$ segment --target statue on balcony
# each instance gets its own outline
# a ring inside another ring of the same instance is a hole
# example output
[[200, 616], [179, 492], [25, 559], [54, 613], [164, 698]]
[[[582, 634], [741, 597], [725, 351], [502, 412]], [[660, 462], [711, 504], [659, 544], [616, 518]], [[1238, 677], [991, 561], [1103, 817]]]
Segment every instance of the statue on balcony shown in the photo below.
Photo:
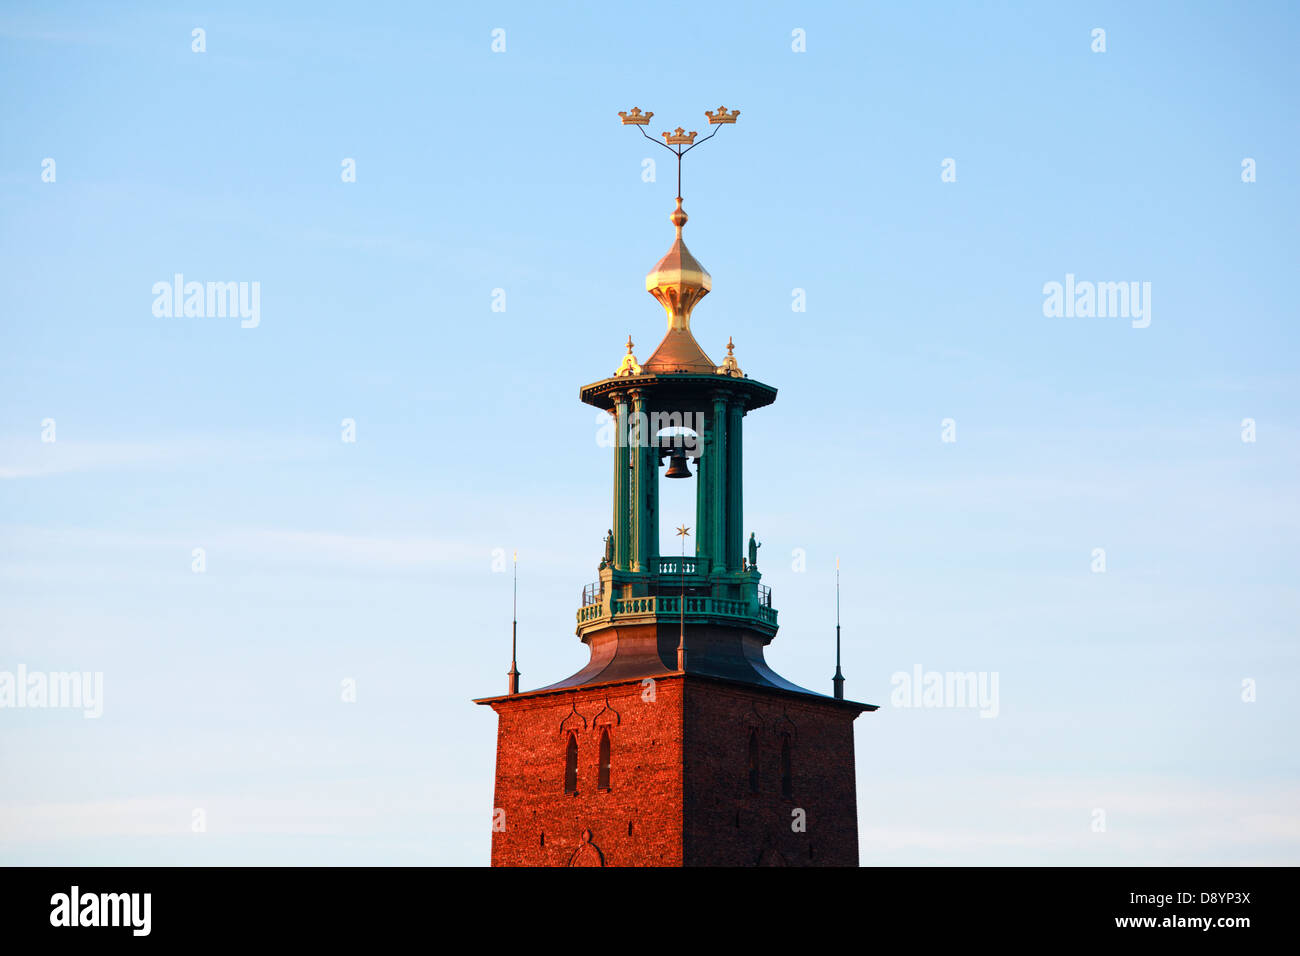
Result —
[[752, 531], [748, 544], [748, 566], [750, 570], [757, 570], [757, 550], [761, 547], [761, 543], [756, 542], [755, 535]]
[[612, 529], [610, 529], [604, 541], [605, 545], [603, 559], [600, 564], [600, 570], [612, 565], [613, 561], [614, 547]]

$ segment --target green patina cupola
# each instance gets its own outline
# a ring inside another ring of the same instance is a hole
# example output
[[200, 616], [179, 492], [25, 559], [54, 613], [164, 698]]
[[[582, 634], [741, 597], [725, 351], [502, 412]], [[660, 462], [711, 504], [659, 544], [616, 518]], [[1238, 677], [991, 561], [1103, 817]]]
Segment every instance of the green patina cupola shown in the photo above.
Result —
[[[577, 615], [577, 635], [591, 647], [591, 663], [553, 689], [679, 671], [811, 694], [775, 674], [763, 661], [763, 648], [777, 634], [777, 614], [757, 566], [758, 541], [743, 525], [743, 425], [747, 413], [773, 403], [777, 389], [749, 378], [740, 368], [729, 337], [723, 364], [716, 363], [697, 342], [691, 327], [693, 309], [712, 289], [712, 278], [687, 247], [682, 236], [687, 219], [680, 196], [670, 218], [676, 233], [671, 248], [646, 276], [646, 289], [665, 309], [668, 329], [647, 360], [638, 362], [631, 337], [615, 373], [580, 389], [581, 401], [609, 412], [613, 429], [613, 510], [597, 580], [585, 588]], [[696, 521], [690, 530], [693, 549], [682, 556], [660, 555], [659, 483], [665, 466], [665, 479], [694, 476]]]

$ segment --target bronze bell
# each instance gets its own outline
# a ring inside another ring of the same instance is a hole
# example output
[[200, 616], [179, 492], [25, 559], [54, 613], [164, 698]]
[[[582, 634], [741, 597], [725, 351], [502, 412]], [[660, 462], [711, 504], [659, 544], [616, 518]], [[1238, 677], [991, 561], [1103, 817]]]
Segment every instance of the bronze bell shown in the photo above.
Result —
[[686, 456], [683, 450], [679, 448], [673, 451], [670, 458], [668, 467], [665, 478], [687, 478], [692, 477], [692, 473], [687, 465]]

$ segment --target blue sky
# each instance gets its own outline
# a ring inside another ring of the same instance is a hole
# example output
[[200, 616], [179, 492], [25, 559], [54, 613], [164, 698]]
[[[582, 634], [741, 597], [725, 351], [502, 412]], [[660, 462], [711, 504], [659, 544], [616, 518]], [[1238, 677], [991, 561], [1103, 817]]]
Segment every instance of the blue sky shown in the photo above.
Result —
[[[670, 245], [673, 174], [665, 153], [617, 124], [617, 110], [654, 110], [652, 130], [704, 127], [704, 109], [740, 107], [741, 119], [686, 161], [687, 242], [715, 281], [691, 324], [715, 360], [731, 335], [743, 369], [781, 394], [746, 421], [746, 512], [783, 625], [768, 658], [789, 679], [826, 691], [833, 668], [834, 557], [841, 554], [848, 695], [883, 705], [856, 724], [862, 863], [1300, 863], [1297, 661], [1297, 121], [1296, 12], [1282, 4], [626, 5], [229, 4], [222, 7], [14, 3], [0, 12], [0, 275], [6, 295], [0, 412], [0, 669], [103, 671], [104, 716], [54, 710], [0, 710], [0, 861], [15, 863], [487, 863], [496, 718], [468, 701], [505, 690], [511, 579], [492, 570], [493, 549], [519, 550], [521, 667], [526, 688], [565, 677], [586, 659], [572, 628], [581, 586], [594, 578], [609, 511], [609, 455], [577, 387], [612, 373], [630, 332], [643, 359], [664, 332], [642, 277]], [[891, 675], [915, 668], [998, 673], [1000, 713], [891, 707]], [[260, 282], [260, 320], [154, 317], [152, 286], [178, 273], [190, 280]], [[1066, 278], [1151, 283], [1151, 320], [1044, 317], [1043, 286]], [[356, 680], [357, 703], [340, 702], [341, 680]], [[659, 159], [657, 182], [642, 181], [643, 158]]]

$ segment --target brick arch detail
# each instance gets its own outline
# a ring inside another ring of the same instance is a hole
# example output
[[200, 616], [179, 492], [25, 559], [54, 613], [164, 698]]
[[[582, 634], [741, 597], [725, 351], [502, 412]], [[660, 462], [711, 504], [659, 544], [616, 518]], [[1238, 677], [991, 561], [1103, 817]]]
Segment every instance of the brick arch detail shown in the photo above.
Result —
[[580, 837], [580, 845], [570, 858], [568, 865], [572, 867], [601, 867], [605, 866], [604, 855], [596, 845], [591, 841], [592, 835], [590, 829], [584, 829]]
[[592, 726], [593, 730], [603, 727], [617, 727], [621, 722], [621, 716], [609, 703], [608, 697], [605, 697], [604, 706], [592, 719]]
[[588, 721], [576, 708], [576, 703], [571, 704], [571, 710], [560, 723], [558, 734], [560, 737], [564, 737], [570, 732], [576, 732], [585, 731], [588, 726]]

